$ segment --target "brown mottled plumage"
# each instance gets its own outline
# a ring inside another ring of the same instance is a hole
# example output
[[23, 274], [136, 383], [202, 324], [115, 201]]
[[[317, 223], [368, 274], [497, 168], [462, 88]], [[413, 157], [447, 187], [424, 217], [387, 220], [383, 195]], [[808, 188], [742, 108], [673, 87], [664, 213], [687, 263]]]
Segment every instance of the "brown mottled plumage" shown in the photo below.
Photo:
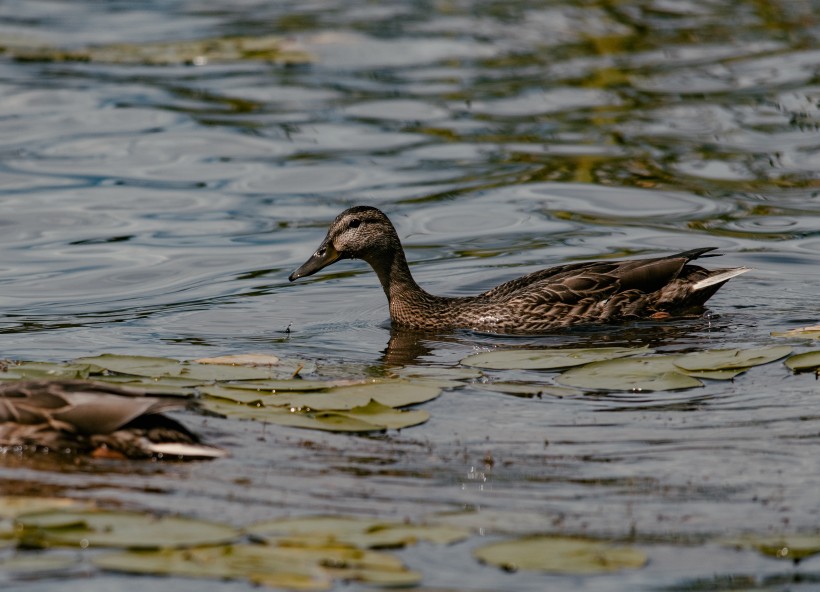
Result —
[[570, 326], [646, 318], [661, 318], [700, 307], [729, 279], [746, 272], [748, 268], [708, 270], [688, 263], [715, 248], [700, 248], [660, 258], [567, 264], [535, 272], [500, 285], [477, 296], [455, 298], [431, 295], [418, 286], [412, 277], [398, 235], [388, 218], [377, 208], [358, 205], [343, 212], [332, 223], [324, 240], [314, 255], [290, 276], [290, 281], [310, 275], [342, 258], [365, 260], [376, 272], [388, 298], [391, 318], [395, 325], [420, 330], [445, 330], [459, 328], [501, 333], [543, 333]]
[[200, 445], [198, 437], [178, 422], [160, 413], [165, 410], [184, 407], [186, 403], [178, 397], [147, 395], [140, 390], [81, 380], [29, 380], [0, 383], [0, 447], [33, 450], [71, 451], [83, 454], [90, 453], [98, 456], [140, 458], [163, 456], [167, 458], [204, 458], [224, 456], [222, 450]]

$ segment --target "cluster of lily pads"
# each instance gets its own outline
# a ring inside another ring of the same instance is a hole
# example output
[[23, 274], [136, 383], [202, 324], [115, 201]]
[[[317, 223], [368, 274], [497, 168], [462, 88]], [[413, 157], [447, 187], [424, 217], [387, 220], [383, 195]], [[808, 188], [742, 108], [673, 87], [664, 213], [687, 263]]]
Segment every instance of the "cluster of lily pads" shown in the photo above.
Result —
[[792, 347], [784, 345], [749, 349], [718, 349], [687, 353], [655, 354], [649, 347], [633, 348], [608, 347], [580, 349], [531, 349], [497, 350], [473, 355], [461, 360], [463, 365], [492, 370], [562, 370], [555, 378], [556, 385], [543, 386], [525, 382], [517, 383], [494, 382], [482, 386], [489, 389], [512, 394], [546, 394], [565, 396], [590, 391], [612, 392], [617, 391], [637, 392], [678, 390], [704, 386], [703, 380], [731, 380], [752, 367], [770, 363], [788, 357], [784, 364], [794, 372], [816, 370], [820, 365], [820, 350], [793, 355]]
[[[6, 579], [59, 577], [90, 566], [102, 571], [198, 578], [245, 580], [258, 585], [295, 590], [317, 591], [331, 589], [336, 581], [357, 581], [384, 586], [415, 586], [424, 575], [407, 567], [392, 551], [420, 543], [446, 545], [463, 542], [492, 524], [508, 526], [523, 516], [513, 512], [462, 512], [432, 515], [420, 523], [356, 516], [309, 516], [281, 517], [240, 527], [186, 517], [98, 507], [93, 503], [66, 498], [9, 497], [0, 497], [0, 571]], [[589, 575], [641, 568], [649, 561], [646, 552], [626, 543], [575, 536], [532, 534], [494, 541], [474, 548], [473, 556], [482, 563], [509, 571], [528, 570], [567, 575]], [[748, 535], [719, 541], [724, 547], [750, 548], [772, 557], [797, 561], [820, 552], [820, 535], [760, 536]], [[527, 529], [538, 528], [539, 515], [526, 517]], [[67, 553], [71, 549], [83, 549], [85, 554]]]

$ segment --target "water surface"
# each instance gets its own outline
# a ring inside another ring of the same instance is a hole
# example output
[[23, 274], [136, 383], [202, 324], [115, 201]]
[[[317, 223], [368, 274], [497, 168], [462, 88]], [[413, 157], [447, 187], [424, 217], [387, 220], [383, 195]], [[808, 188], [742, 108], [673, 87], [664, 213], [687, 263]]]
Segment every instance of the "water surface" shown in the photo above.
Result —
[[[232, 353], [268, 352], [315, 361], [321, 374], [360, 376], [387, 373], [398, 366], [451, 367], [468, 354], [502, 346], [650, 345], [663, 351], [781, 344], [769, 333], [817, 323], [820, 249], [820, 99], [817, 7], [810, 2], [571, 2], [441, 3], [290, 2], [64, 3], [22, 0], [0, 6], [0, 45], [25, 42], [66, 48], [237, 35], [285, 35], [314, 56], [313, 64], [292, 66], [254, 62], [168, 66], [0, 60], [0, 350], [7, 359], [61, 360], [107, 352], [191, 358]], [[315, 433], [183, 414], [182, 419], [231, 451], [232, 457], [212, 463], [114, 466], [89, 461], [64, 469], [8, 457], [1, 468], [4, 492], [57, 493], [244, 524], [284, 514], [339, 512], [419, 520], [432, 512], [473, 508], [505, 512], [509, 532], [559, 532], [634, 539], [651, 555], [645, 570], [583, 579], [506, 572], [477, 564], [469, 550], [497, 533], [443, 549], [424, 544], [400, 553], [407, 564], [425, 574], [424, 586], [463, 590], [636, 589], [718, 589], [721, 576], [748, 576], [750, 589], [812, 589], [820, 576], [818, 559], [804, 561], [797, 576], [787, 564], [697, 541], [748, 530], [769, 533], [817, 530], [820, 510], [817, 382], [774, 363], [727, 382], [685, 392], [532, 399], [489, 393], [466, 384], [425, 405], [433, 419], [423, 426], [374, 438]], [[524, 338], [459, 333], [423, 336], [391, 333], [384, 294], [365, 264], [346, 261], [295, 285], [286, 277], [314, 251], [336, 213], [359, 202], [382, 207], [396, 224], [418, 282], [436, 294], [467, 295], [547, 265], [604, 257], [649, 256], [704, 246], [721, 248], [720, 265], [755, 268], [717, 293], [705, 318]], [[142, 579], [96, 574], [81, 580], [85, 590], [141, 586]], [[13, 585], [14, 590], [58, 590], [64, 582], [46, 578]], [[247, 583], [196, 582], [198, 590], [246, 590]], [[166, 590], [191, 589], [191, 581], [169, 578], [159, 582]]]

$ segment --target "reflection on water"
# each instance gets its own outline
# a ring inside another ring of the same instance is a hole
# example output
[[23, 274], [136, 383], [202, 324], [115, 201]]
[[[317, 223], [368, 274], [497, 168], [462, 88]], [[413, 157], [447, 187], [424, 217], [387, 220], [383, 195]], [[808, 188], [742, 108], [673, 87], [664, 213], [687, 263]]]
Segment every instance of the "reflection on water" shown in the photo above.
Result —
[[[243, 35], [286, 34], [316, 57], [313, 64], [291, 67], [256, 62], [162, 67], [66, 62], [15, 62], [0, 54], [0, 342], [3, 357], [55, 360], [112, 351], [183, 358], [264, 351], [315, 361], [325, 375], [382, 375], [399, 366], [452, 366], [471, 353], [497, 347], [648, 345], [663, 351], [772, 344], [771, 331], [817, 323], [818, 261], [820, 254], [820, 92], [817, 85], [819, 23], [812, 2], [599, 2], [416, 3], [209, 1], [143, 4], [25, 1], [0, 4], [0, 47], [22, 42], [63, 47]], [[65, 464], [4, 457], [2, 492], [62, 492], [243, 524], [283, 513], [363, 513], [419, 518], [429, 512], [474, 508], [537, 515], [559, 530], [659, 540], [646, 570], [583, 581], [589, 589], [630, 590], [670, 586], [724, 572], [778, 580], [783, 566], [752, 554], [673, 543], [747, 529], [767, 532], [817, 529], [817, 395], [814, 381], [771, 364], [726, 382], [676, 394], [519, 399], [465, 385], [425, 405], [433, 417], [425, 426], [373, 439], [314, 433], [194, 416], [193, 428], [232, 451], [233, 457], [205, 465], [117, 469], [94, 461]], [[728, 284], [711, 300], [708, 316], [519, 338], [471, 334], [421, 335], [390, 331], [384, 293], [363, 262], [343, 262], [297, 285], [286, 278], [315, 248], [335, 214], [357, 202], [380, 206], [395, 222], [417, 280], [432, 293], [467, 296], [544, 266], [585, 259], [658, 254], [704, 246], [721, 248], [720, 267], [750, 266], [756, 270]], [[446, 549], [419, 546], [404, 555], [431, 587], [544, 590], [543, 576], [502, 573], [475, 563], [466, 544]], [[89, 591], [129, 586], [126, 576], [98, 576], [83, 583]], [[201, 583], [202, 590], [237, 590], [239, 584]], [[61, 582], [43, 579], [36, 589], [57, 590]], [[170, 589], [186, 589], [190, 581], [167, 579]]]

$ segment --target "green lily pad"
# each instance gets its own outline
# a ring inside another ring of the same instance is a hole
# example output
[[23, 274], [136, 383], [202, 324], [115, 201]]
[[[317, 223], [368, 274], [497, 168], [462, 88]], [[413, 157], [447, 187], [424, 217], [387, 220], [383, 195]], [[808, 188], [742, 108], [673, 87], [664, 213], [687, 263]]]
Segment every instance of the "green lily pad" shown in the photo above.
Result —
[[809, 339], [820, 339], [820, 325], [816, 325], [793, 329], [783, 332], [772, 332], [771, 335], [778, 337], [798, 338]]
[[687, 371], [710, 371], [728, 369], [741, 369], [769, 363], [775, 361], [788, 355], [792, 352], [792, 348], [788, 346], [771, 346], [771, 347], [748, 349], [707, 350], [701, 352], [686, 354], [675, 361], [675, 365]]
[[260, 585], [296, 590], [328, 590], [334, 579], [345, 581], [358, 581], [382, 585], [403, 586], [418, 584], [420, 575], [407, 569], [398, 558], [383, 552], [364, 550], [348, 546], [282, 546], [245, 544], [222, 547], [107, 554], [93, 557], [94, 564], [103, 569], [125, 572], [202, 578], [241, 579]]
[[373, 380], [357, 379], [327, 380], [311, 380], [294, 378], [296, 379], [289, 379], [251, 380], [238, 382], [229, 382], [221, 386], [227, 388], [251, 390], [269, 394], [294, 391], [299, 392], [308, 392], [325, 390], [339, 386], [349, 386], [361, 384], [366, 384]]
[[181, 372], [181, 363], [177, 360], [168, 358], [144, 356], [133, 356], [113, 354], [104, 354], [97, 356], [74, 359], [74, 364], [87, 364], [101, 371], [105, 370], [116, 373], [156, 378], [167, 376], [179, 376]]
[[36, 552], [38, 553], [20, 553], [0, 559], [0, 573], [17, 578], [23, 578], [27, 579], [38, 578], [54, 577], [70, 571], [79, 566], [78, 557], [61, 554]]
[[780, 559], [789, 559], [795, 561], [799, 561], [803, 559], [820, 553], [820, 533], [808, 534], [768, 535], [758, 535], [750, 534], [722, 541], [723, 545], [739, 548], [752, 548], [765, 555]]
[[200, 364], [252, 366], [273, 366], [279, 364], [279, 357], [271, 354], [238, 354], [234, 355], [230, 355], [196, 359], [191, 362]]
[[502, 370], [523, 369], [536, 369], [541, 370], [565, 368], [582, 365], [587, 363], [636, 355], [651, 352], [648, 347], [631, 348], [603, 347], [601, 348], [571, 349], [534, 349], [500, 350], [472, 355], [462, 360], [462, 364], [481, 368]]
[[820, 350], [811, 351], [792, 356], [785, 360], [785, 365], [794, 372], [802, 372], [820, 369]]
[[583, 393], [576, 389], [552, 385], [544, 385], [532, 383], [493, 382], [491, 383], [482, 383], [470, 385], [476, 388], [515, 396], [524, 398], [541, 397], [546, 396], [559, 398], [582, 395]]
[[82, 508], [85, 509], [93, 507], [94, 503], [90, 502], [61, 497], [41, 497], [19, 496], [0, 496], [0, 517], [7, 518], [13, 518], [23, 514], [36, 513], [52, 510], [57, 510], [69, 508], [74, 509]]
[[279, 425], [338, 432], [361, 432], [384, 431], [388, 429], [401, 429], [423, 423], [429, 419], [429, 412], [422, 410], [399, 411], [372, 401], [365, 405], [347, 410], [313, 412], [294, 410], [288, 407], [267, 406], [263, 403], [244, 405], [217, 398], [207, 397], [202, 402], [203, 407], [216, 413], [230, 417], [263, 421]]
[[26, 380], [49, 379], [86, 379], [90, 376], [91, 369], [88, 364], [72, 364], [45, 362], [33, 362], [25, 361], [11, 364], [4, 372], [0, 372], [0, 380]]
[[731, 380], [742, 373], [746, 372], [747, 368], [712, 370], [695, 370], [691, 371], [680, 368], [678, 370], [683, 374], [696, 378], [701, 378], [715, 380]]
[[677, 390], [703, 386], [698, 379], [679, 372], [675, 367], [680, 356], [675, 355], [653, 356], [609, 360], [591, 363], [580, 367], [572, 368], [559, 375], [555, 380], [561, 384], [584, 389], [612, 391], [654, 391]]
[[327, 544], [342, 544], [351, 545], [361, 548], [400, 548], [423, 541], [446, 545], [465, 539], [471, 534], [467, 528], [444, 524], [413, 524], [385, 522], [377, 519], [339, 516], [306, 516], [308, 517], [284, 518], [258, 523], [247, 528], [248, 532], [271, 541], [286, 537], [287, 541], [300, 540], [312, 545]]
[[535, 536], [489, 544], [475, 549], [474, 554], [481, 562], [497, 566], [508, 571], [515, 571], [519, 569], [543, 571], [548, 573], [582, 575], [606, 573], [643, 567], [647, 561], [646, 555], [638, 549], [590, 539], [555, 536]]
[[246, 404], [260, 404], [265, 406], [282, 407], [312, 411], [349, 410], [366, 405], [372, 400], [389, 407], [395, 408], [422, 403], [438, 397], [441, 391], [434, 387], [406, 382], [391, 381], [385, 382], [332, 388], [322, 392], [303, 393], [299, 392], [281, 392], [273, 394], [248, 389], [230, 388], [219, 385], [201, 388], [201, 392], [208, 395]]
[[115, 547], [139, 549], [152, 549], [220, 544], [232, 541], [238, 536], [238, 530], [226, 525], [174, 516], [159, 517], [137, 512], [93, 510], [79, 511], [54, 510], [45, 512], [25, 514], [17, 517], [17, 523], [23, 530], [23, 538], [34, 544], [92, 547]]

